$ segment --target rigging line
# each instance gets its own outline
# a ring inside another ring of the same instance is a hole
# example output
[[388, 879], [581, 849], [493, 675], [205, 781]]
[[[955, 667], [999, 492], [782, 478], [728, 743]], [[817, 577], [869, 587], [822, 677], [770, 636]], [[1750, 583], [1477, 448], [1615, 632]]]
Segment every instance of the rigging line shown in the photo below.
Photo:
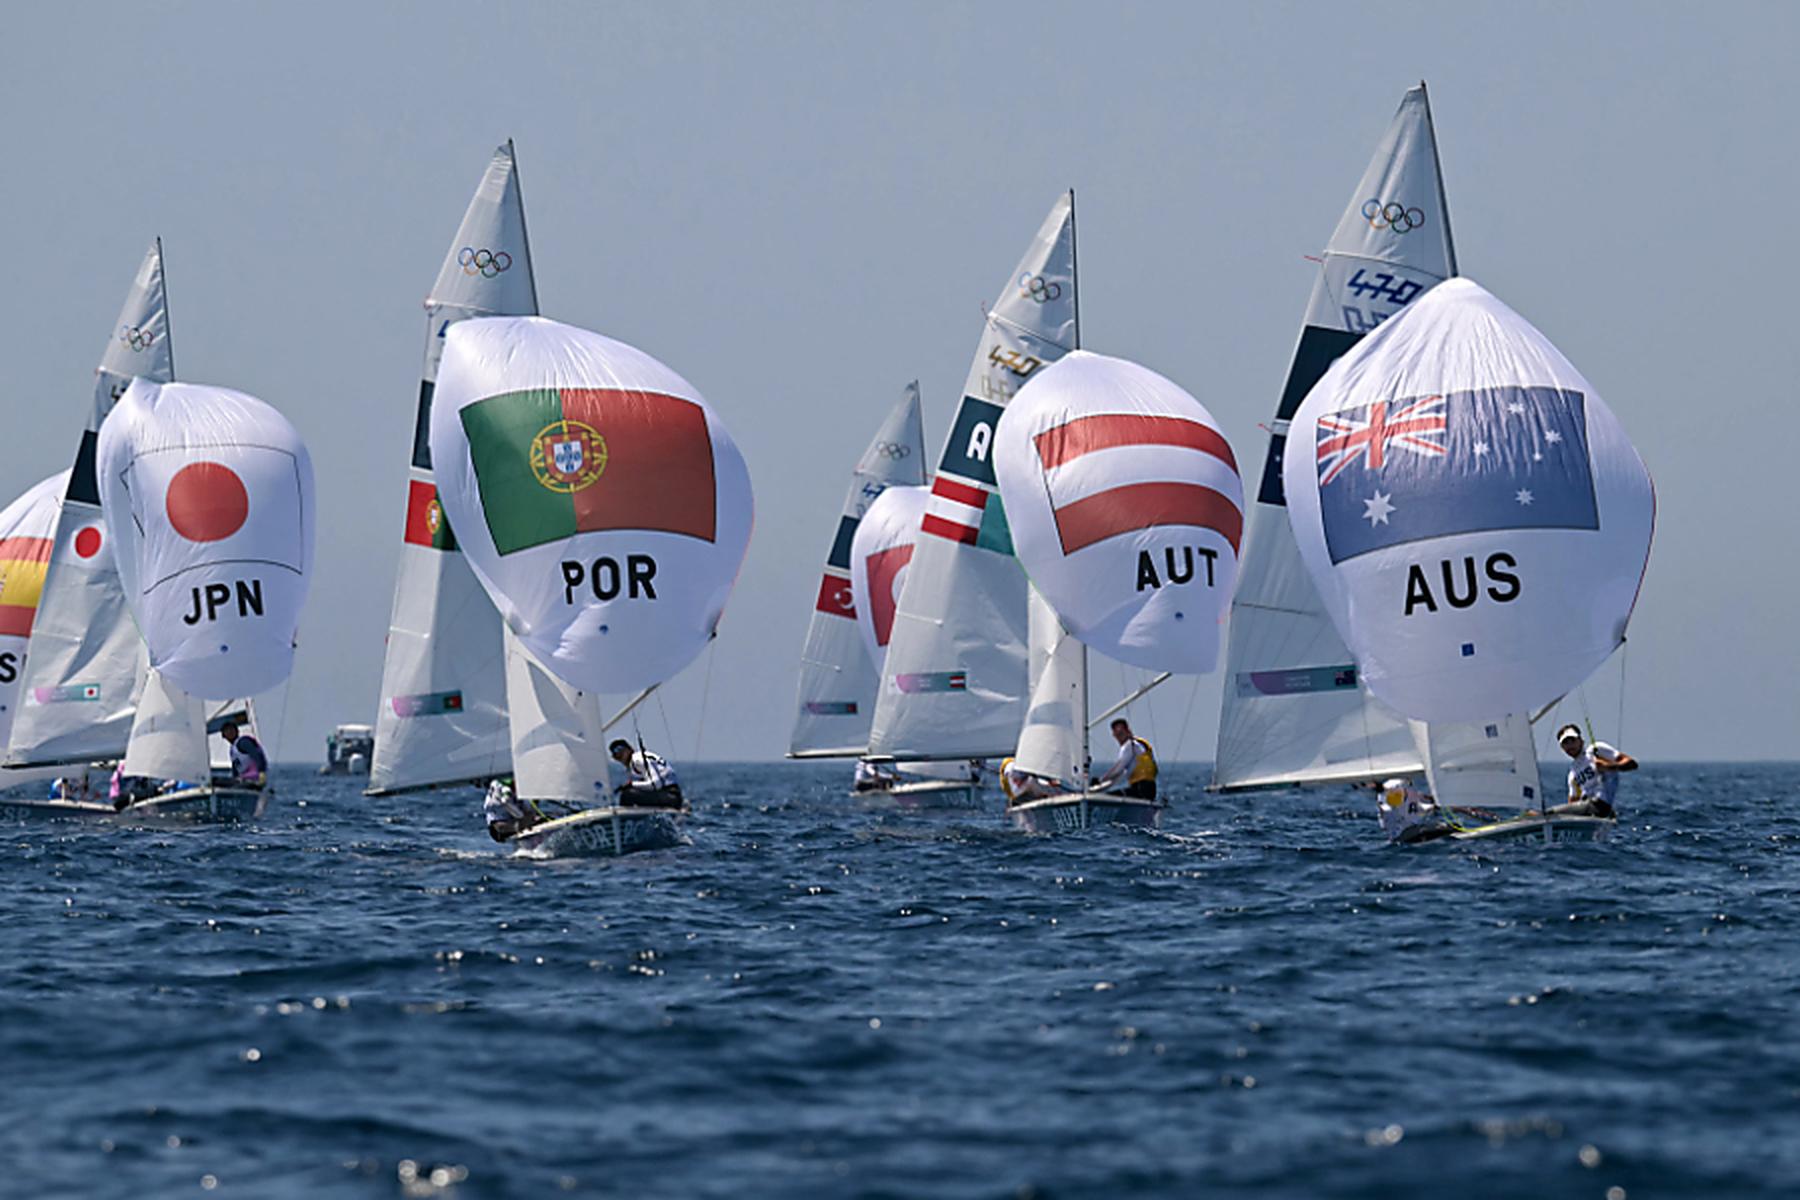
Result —
[[1628, 641], [1621, 646], [1617, 714], [1614, 734], [1617, 745], [1625, 745], [1624, 725], [1624, 718], [1629, 645]]
[[704, 734], [704, 726], [714, 662], [716, 657], [716, 632], [709, 642], [707, 648], [707, 661], [703, 677], [703, 684], [697, 719], [695, 746], [692, 758], [697, 762], [699, 758]]
[[1195, 675], [1189, 702], [1186, 709], [1173, 756], [1170, 761], [1180, 761], [1180, 755], [1190, 725], [1192, 712], [1196, 701], [1201, 677]]

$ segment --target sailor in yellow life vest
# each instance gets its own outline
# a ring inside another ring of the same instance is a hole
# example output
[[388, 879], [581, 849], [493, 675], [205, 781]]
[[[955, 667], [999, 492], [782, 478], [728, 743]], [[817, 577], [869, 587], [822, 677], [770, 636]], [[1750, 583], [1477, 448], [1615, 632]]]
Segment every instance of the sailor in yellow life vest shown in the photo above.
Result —
[[999, 774], [1000, 784], [1009, 806], [1053, 795], [1061, 790], [1055, 781], [1049, 780], [1019, 767], [1014, 758], [1008, 757], [1002, 762]]
[[1116, 794], [1137, 798], [1154, 800], [1157, 794], [1156, 783], [1158, 770], [1152, 749], [1147, 741], [1134, 735], [1126, 719], [1118, 718], [1111, 722], [1111, 731], [1121, 749], [1112, 766], [1092, 784], [1092, 790], [1105, 790], [1116, 782], [1124, 782], [1125, 787]]

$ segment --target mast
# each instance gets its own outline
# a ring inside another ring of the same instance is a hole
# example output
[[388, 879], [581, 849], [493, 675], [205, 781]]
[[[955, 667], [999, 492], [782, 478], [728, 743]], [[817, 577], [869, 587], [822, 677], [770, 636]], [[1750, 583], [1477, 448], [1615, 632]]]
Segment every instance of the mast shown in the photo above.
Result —
[[1449, 276], [1456, 277], [1459, 273], [1450, 216], [1433, 116], [1431, 110], [1426, 82], [1421, 78], [1419, 89], [1425, 112], [1425, 126], [1429, 140], [1434, 175], [1436, 180], [1438, 201], [1443, 227], [1443, 240], [1448, 261]]

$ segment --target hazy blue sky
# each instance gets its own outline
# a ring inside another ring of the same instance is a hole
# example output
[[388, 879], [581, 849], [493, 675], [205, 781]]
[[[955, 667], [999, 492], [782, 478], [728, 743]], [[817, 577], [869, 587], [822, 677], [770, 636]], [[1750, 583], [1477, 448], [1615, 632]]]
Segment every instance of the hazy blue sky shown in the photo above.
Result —
[[[1256, 463], [1313, 278], [1312, 266], [1406, 86], [1429, 80], [1462, 268], [1546, 331], [1607, 398], [1656, 474], [1657, 542], [1632, 633], [1624, 741], [1650, 757], [1794, 757], [1800, 710], [1793, 465], [1800, 450], [1791, 243], [1800, 191], [1800, 9], [1790, 5], [731, 5], [200, 4], [24, 6], [11, 12], [0, 100], [13, 147], [0, 217], [13, 230], [0, 305], [11, 367], [0, 482], [13, 495], [71, 459], [103, 341], [148, 239], [164, 237], [180, 376], [247, 389], [282, 408], [310, 442], [321, 486], [318, 567], [278, 750], [287, 758], [314, 757], [333, 722], [371, 719], [378, 690], [421, 354], [423, 297], [495, 142], [516, 138], [544, 312], [642, 346], [695, 382], [737, 434], [757, 486], [757, 532], [714, 654], [701, 750], [706, 757], [775, 757], [786, 746], [799, 646], [849, 468], [905, 381], [921, 379], [934, 461], [989, 302], [1059, 190], [1077, 187], [1084, 343], [1163, 371], [1207, 403], [1248, 463]], [[1170, 690], [1152, 715], [1162, 751], [1211, 757], [1218, 676]], [[674, 753], [692, 756], [706, 658], [666, 689]], [[1596, 721], [1610, 733], [1615, 703], [1596, 692]]]

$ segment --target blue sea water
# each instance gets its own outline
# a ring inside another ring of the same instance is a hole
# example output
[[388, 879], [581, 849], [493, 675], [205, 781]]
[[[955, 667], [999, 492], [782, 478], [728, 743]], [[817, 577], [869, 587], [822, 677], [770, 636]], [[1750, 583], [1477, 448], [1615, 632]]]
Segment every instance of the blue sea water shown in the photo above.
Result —
[[910, 815], [863, 808], [842, 797], [842, 766], [691, 766], [691, 846], [617, 861], [537, 862], [504, 857], [482, 834], [475, 791], [368, 801], [351, 781], [282, 770], [276, 806], [254, 827], [151, 830], [45, 823], [0, 826], [0, 1196], [495, 1197], [616, 1196], [1287, 1197], [1753, 1197], [1800, 1195], [1800, 766], [1650, 765], [1627, 782], [1623, 825], [1605, 846], [1384, 847], [1365, 793], [1205, 795], [1203, 767], [1165, 769], [1174, 804], [1162, 830], [1031, 838], [1008, 831], [994, 811]]

